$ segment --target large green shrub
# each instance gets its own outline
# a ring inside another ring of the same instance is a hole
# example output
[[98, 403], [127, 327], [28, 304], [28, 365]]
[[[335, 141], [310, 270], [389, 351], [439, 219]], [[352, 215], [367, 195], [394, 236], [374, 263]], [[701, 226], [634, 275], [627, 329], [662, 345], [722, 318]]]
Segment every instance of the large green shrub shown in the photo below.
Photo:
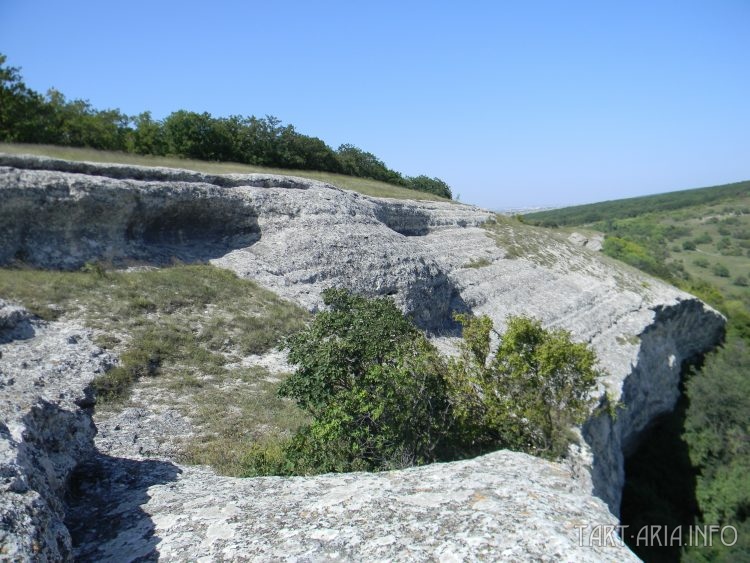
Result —
[[446, 364], [420, 331], [387, 299], [368, 299], [340, 290], [327, 290], [323, 299], [329, 309], [318, 314], [310, 327], [289, 340], [289, 360], [299, 368], [281, 387], [281, 395], [292, 398], [313, 416], [314, 422], [295, 436], [288, 449], [294, 472], [369, 470], [421, 464], [439, 459], [448, 429], [450, 408], [444, 376]]
[[702, 521], [707, 524], [732, 525], [738, 530], [739, 543], [730, 551], [717, 544], [716, 549], [691, 551], [691, 560], [732, 561], [746, 560], [750, 551], [750, 454], [750, 426], [747, 421], [750, 410], [750, 379], [747, 375], [750, 367], [750, 346], [738, 337], [730, 340], [726, 346], [708, 356], [702, 369], [688, 380], [686, 389], [690, 404], [685, 422], [684, 438], [689, 447], [690, 457], [697, 472], [696, 497], [702, 513]]
[[463, 439], [478, 451], [507, 447], [547, 457], [557, 457], [564, 454], [570, 441], [569, 427], [585, 420], [590, 408], [590, 392], [598, 375], [595, 354], [585, 343], [572, 343], [570, 333], [563, 330], [545, 330], [539, 321], [524, 317], [510, 317], [495, 352], [494, 357], [490, 358], [490, 335], [493, 325], [488, 317], [475, 318], [458, 314], [457, 319], [465, 326], [462, 357], [450, 361], [450, 385], [455, 417]]
[[589, 393], [597, 375], [594, 354], [587, 345], [571, 343], [570, 334], [561, 330], [547, 331], [536, 321], [522, 317], [508, 319], [508, 327], [490, 361], [492, 321], [486, 317], [457, 316], [463, 325], [462, 355], [446, 362], [421, 332], [387, 299], [366, 299], [339, 289], [324, 292], [324, 302], [330, 308], [318, 314], [310, 327], [288, 339], [289, 360], [299, 367], [282, 386], [279, 393], [294, 400], [313, 420], [285, 444], [262, 444], [246, 459], [246, 474], [305, 474], [321, 472], [388, 469], [461, 458], [501, 448], [509, 448], [549, 457], [563, 456], [570, 440], [569, 426], [582, 422], [589, 411]]
[[729, 277], [730, 273], [729, 269], [723, 263], [717, 263], [713, 266], [712, 271], [716, 276], [721, 277]]
[[672, 275], [662, 259], [658, 256], [654, 254], [653, 249], [624, 238], [616, 236], [607, 235], [602, 246], [602, 252], [611, 257], [622, 261], [653, 275], [666, 279], [671, 279]]

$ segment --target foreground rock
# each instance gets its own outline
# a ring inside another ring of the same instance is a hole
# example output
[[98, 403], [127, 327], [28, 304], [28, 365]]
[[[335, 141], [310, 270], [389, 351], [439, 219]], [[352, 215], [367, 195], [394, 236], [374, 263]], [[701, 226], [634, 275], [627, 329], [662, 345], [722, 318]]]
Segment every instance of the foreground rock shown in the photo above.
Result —
[[67, 323], [46, 324], [32, 321], [29, 314], [19, 307], [0, 301], [0, 524], [0, 559], [18, 560], [57, 561], [71, 559], [73, 551], [69, 530], [62, 524], [65, 514], [64, 500], [72, 470], [92, 453], [95, 430], [90, 415], [81, 408], [94, 404], [86, 389], [92, 379], [111, 365], [112, 359], [91, 343], [89, 330]]
[[[155, 557], [158, 552], [166, 559], [223, 558], [455, 558], [558, 559], [628, 559], [627, 549], [580, 547], [574, 522], [590, 526], [616, 523], [624, 477], [622, 458], [652, 421], [675, 406], [682, 365], [713, 347], [722, 337], [724, 318], [693, 297], [611, 261], [562, 235], [502, 220], [488, 223], [490, 212], [454, 203], [393, 201], [361, 196], [314, 181], [258, 175], [213, 176], [184, 171], [64, 162], [0, 154], [0, 263], [20, 260], [44, 267], [75, 268], [94, 258], [125, 264], [132, 260], [159, 265], [173, 260], [210, 260], [315, 310], [323, 288], [340, 285], [369, 295], [389, 295], [448, 347], [456, 331], [450, 315], [455, 310], [489, 315], [500, 329], [509, 313], [539, 317], [547, 327], [563, 327], [594, 346], [604, 371], [597, 394], [622, 403], [615, 420], [599, 409], [582, 429], [582, 440], [565, 466], [502, 451], [476, 460], [383, 474], [241, 480], [218, 477], [205, 469], [181, 468], [165, 459], [143, 459], [141, 449], [128, 449], [129, 440], [100, 439], [99, 451], [70, 448], [71, 462], [61, 462], [60, 483], [79, 460], [67, 523], [83, 559]], [[21, 355], [37, 349], [34, 338], [9, 344], [22, 351], [3, 359], [8, 370], [20, 370]], [[68, 394], [75, 397], [100, 366], [90, 365], [82, 378], [70, 367]], [[89, 420], [67, 402], [49, 401], [78, 420]], [[58, 498], [64, 486], [40, 491], [41, 497]], [[42, 457], [54, 447], [43, 441], [32, 441]], [[38, 550], [54, 550], [53, 537], [44, 537]], [[49, 519], [60, 522], [61, 511], [50, 502]], [[69, 330], [60, 324], [39, 333], [52, 335]], [[122, 420], [156, 420], [146, 411]], [[31, 405], [30, 399], [8, 398], [7, 405]], [[21, 420], [33, 407], [21, 406], [13, 416]]]
[[389, 560], [537, 559], [549, 562], [572, 556], [581, 561], [636, 560], [627, 549], [615, 542], [588, 544], [589, 525], [613, 526], [618, 522], [602, 501], [591, 497], [566, 467], [507, 450], [467, 461], [378, 474], [327, 475], [309, 478], [236, 479], [218, 476], [206, 468], [182, 467], [167, 460], [112, 456], [94, 448], [94, 429], [87, 409], [91, 399], [86, 391], [91, 380], [113, 360], [90, 342], [90, 332], [67, 323], [32, 323], [24, 309], [2, 303], [3, 321], [0, 367], [2, 430], [0, 437], [0, 474], [2, 478], [0, 553], [3, 559], [44, 561], [215, 560], [316, 560], [336, 558]]
[[158, 558], [169, 561], [268, 560], [312, 561], [329, 560], [360, 561], [464, 560], [613, 561], [638, 561], [628, 549], [612, 538], [607, 542], [590, 542], [593, 524], [611, 530], [618, 522], [601, 501], [590, 497], [564, 467], [522, 454], [502, 451], [472, 460], [377, 474], [327, 475], [309, 478], [268, 478], [242, 479], [219, 477], [202, 468], [184, 468], [178, 477], [162, 464], [146, 460], [129, 468], [127, 473], [105, 463], [96, 469], [103, 477], [81, 497], [110, 496], [108, 504], [92, 511], [90, 503], [82, 502], [73, 508], [80, 529], [78, 558], [88, 561], [130, 560], [139, 557]]

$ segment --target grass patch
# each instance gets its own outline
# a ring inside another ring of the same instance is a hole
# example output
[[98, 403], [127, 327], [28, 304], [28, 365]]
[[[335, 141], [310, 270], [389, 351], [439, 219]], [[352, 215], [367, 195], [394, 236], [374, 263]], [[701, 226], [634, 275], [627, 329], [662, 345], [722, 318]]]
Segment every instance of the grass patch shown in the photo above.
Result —
[[429, 193], [413, 190], [371, 179], [326, 172], [270, 168], [229, 162], [213, 162], [173, 157], [161, 157], [85, 148], [67, 147], [47, 145], [0, 143], [0, 152], [15, 154], [29, 154], [67, 160], [123, 164], [154, 167], [178, 168], [213, 174], [224, 174], [235, 173], [246, 174], [255, 173], [288, 175], [322, 181], [341, 188], [376, 197], [417, 200], [452, 201]]
[[484, 223], [483, 227], [499, 248], [504, 250], [504, 258], [509, 259], [523, 258], [543, 266], [552, 266], [560, 262], [560, 257], [556, 255], [556, 246], [568, 233], [554, 233], [548, 229], [527, 225], [516, 219], [500, 215], [496, 215]]
[[97, 342], [120, 353], [120, 364], [93, 382], [100, 401], [124, 400], [131, 385], [140, 378], [159, 375], [166, 370], [188, 380], [218, 377], [226, 373], [224, 365], [245, 355], [262, 353], [276, 346], [283, 337], [302, 328], [309, 316], [304, 310], [247, 280], [241, 280], [231, 272], [208, 265], [184, 265], [164, 269], [134, 272], [106, 272], [99, 268], [90, 268], [83, 272], [66, 272], [25, 269], [0, 269], [0, 295], [21, 303], [42, 319], [53, 320], [64, 316], [81, 318], [85, 324], [98, 331]]
[[636, 335], [616, 335], [616, 340], [619, 344], [623, 345], [627, 344], [632, 345], [638, 345], [640, 342], [640, 337]]
[[234, 476], [244, 476], [248, 474], [248, 462], [261, 447], [265, 451], [274, 444], [282, 443], [294, 434], [298, 428], [309, 422], [309, 418], [292, 400], [280, 398], [277, 393], [279, 384], [264, 368], [242, 368], [226, 373], [221, 382], [207, 385], [194, 392], [194, 403], [199, 405], [193, 417], [200, 430], [200, 436], [189, 444], [181, 460], [187, 463], [210, 465], [222, 474]]
[[474, 268], [474, 269], [486, 267], [492, 264], [492, 261], [486, 258], [477, 258], [479, 259], [474, 259], [467, 263], [462, 266], [464, 268]]
[[[484, 223], [483, 227], [495, 242], [497, 246], [504, 250], [506, 259], [511, 259], [523, 257], [529, 258], [537, 253], [541, 248], [534, 237], [529, 235], [528, 231], [534, 229], [524, 225], [516, 220], [498, 215], [496, 215]], [[545, 232], [545, 239], [549, 236]]]
[[119, 354], [119, 364], [93, 381], [98, 403], [118, 408], [125, 402], [134, 383], [142, 379], [151, 401], [178, 408], [197, 428], [196, 436], [182, 446], [181, 460], [188, 463], [209, 464], [222, 474], [240, 476], [247, 473], [247, 461], [261, 444], [286, 439], [307, 421], [307, 415], [290, 400], [278, 397], [277, 391], [281, 381], [260, 367], [236, 367], [242, 358], [250, 354], [261, 354], [277, 346], [284, 337], [302, 329], [310, 317], [306, 311], [249, 281], [240, 279], [231, 272], [208, 265], [181, 265], [163, 269], [133, 272], [109, 271], [92, 265], [79, 272], [67, 272], [0, 268], [0, 296], [23, 304], [42, 319], [76, 318], [97, 331], [96, 343]]

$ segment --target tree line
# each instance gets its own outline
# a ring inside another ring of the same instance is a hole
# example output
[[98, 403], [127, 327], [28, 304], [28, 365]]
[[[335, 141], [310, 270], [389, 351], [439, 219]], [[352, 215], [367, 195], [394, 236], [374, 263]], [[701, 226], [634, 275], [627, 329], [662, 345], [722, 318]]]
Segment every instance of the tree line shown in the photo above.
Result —
[[131, 117], [116, 109], [97, 110], [86, 100], [69, 100], [58, 90], [50, 89], [43, 95], [31, 89], [23, 82], [19, 68], [6, 65], [7, 56], [0, 54], [0, 141], [82, 147], [158, 156], [174, 156], [212, 161], [223, 161], [278, 168], [323, 171], [372, 179], [452, 199], [451, 187], [439, 178], [423, 175], [409, 177], [389, 168], [375, 155], [350, 144], [343, 144], [335, 150], [320, 139], [299, 133], [292, 124], [285, 125], [277, 118], [234, 115], [216, 118], [207, 112], [200, 113], [183, 110], [173, 112], [163, 120], [154, 119], [148, 110]]
[[750, 180], [728, 184], [670, 192], [567, 207], [525, 214], [522, 219], [528, 223], [539, 226], [549, 227], [581, 225], [600, 222], [610, 224], [614, 221], [638, 217], [652, 213], [673, 211], [700, 205], [709, 205], [724, 202], [731, 204], [736, 198], [745, 196], [750, 189]]

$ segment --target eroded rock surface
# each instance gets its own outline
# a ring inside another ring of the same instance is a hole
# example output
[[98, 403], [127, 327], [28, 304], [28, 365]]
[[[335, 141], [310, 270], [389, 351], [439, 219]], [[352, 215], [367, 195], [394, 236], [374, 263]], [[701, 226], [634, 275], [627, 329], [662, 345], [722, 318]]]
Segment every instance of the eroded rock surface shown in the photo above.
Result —
[[0, 300], [0, 525], [0, 559], [17, 560], [58, 561], [71, 559], [73, 551], [69, 530], [63, 525], [65, 511], [64, 500], [70, 475], [78, 463], [89, 456], [93, 449], [95, 430], [90, 414], [82, 409], [94, 403], [87, 389], [91, 379], [111, 366], [112, 358], [90, 342], [90, 331], [69, 323], [44, 323], [31, 320], [30, 315], [21, 308]]
[[[170, 456], [156, 440], [132, 440], [140, 425], [169, 429], [169, 412], [129, 411], [109, 421], [94, 453], [67, 447], [69, 460], [53, 461], [69, 474], [77, 459], [83, 463], [74, 477], [67, 522], [82, 560], [162, 557], [167, 560], [220, 559], [393, 559], [468, 558], [622, 560], [633, 557], [626, 548], [600, 549], [579, 545], [575, 525], [615, 524], [623, 481], [623, 456], [653, 419], [674, 407], [682, 364], [713, 347], [721, 337], [725, 319], [693, 297], [614, 262], [564, 236], [510, 222], [485, 223], [492, 213], [456, 203], [396, 201], [366, 197], [309, 180], [257, 175], [214, 176], [184, 171], [55, 161], [31, 157], [0, 155], [0, 263], [22, 260], [44, 267], [75, 268], [92, 259], [162, 263], [209, 259], [314, 310], [325, 287], [343, 286], [368, 295], [392, 295], [402, 308], [449, 346], [455, 331], [450, 314], [457, 310], [489, 315], [500, 330], [508, 314], [526, 314], [571, 331], [576, 339], [592, 342], [605, 372], [597, 393], [624, 404], [615, 421], [605, 414], [594, 415], [581, 431], [584, 439], [566, 463], [550, 463], [521, 454], [499, 452], [479, 459], [376, 475], [360, 474], [287, 479], [227, 479], [202, 468], [182, 468], [158, 456]], [[40, 520], [28, 523], [40, 550], [69, 549], [59, 507], [50, 499], [61, 493], [63, 477], [53, 486], [31, 488], [50, 508], [22, 501], [55, 524], [52, 535], [41, 537]], [[33, 338], [3, 344], [3, 370], [20, 371], [24, 354], [36, 354], [69, 333], [72, 327], [52, 325], [35, 331]], [[3, 420], [23, 420], [47, 391], [30, 386], [28, 397], [3, 395]], [[59, 376], [70, 396], [77, 396], [102, 365], [66, 364]], [[88, 416], [72, 401], [50, 398], [49, 402], [85, 428]], [[8, 452], [19, 450], [20, 434], [2, 430]], [[33, 445], [51, 457], [58, 450], [42, 439]], [[91, 428], [80, 433], [90, 444]], [[117, 423], [129, 425], [120, 435]]]
[[335, 560], [354, 561], [464, 561], [468, 560], [549, 561], [638, 561], [627, 548], [611, 541], [609, 545], [589, 545], [592, 524], [613, 527], [618, 523], [601, 500], [590, 497], [563, 466], [514, 452], [502, 451], [472, 460], [377, 474], [360, 473], [299, 478], [266, 478], [244, 479], [220, 477], [203, 468], [186, 467], [173, 483], [161, 467], [128, 476], [105, 466], [98, 472], [107, 476], [86, 492], [105, 496], [114, 490], [132, 491], [112, 499], [107, 510], [91, 513], [85, 504], [77, 508], [85, 530], [119, 530], [117, 535], [83, 534], [78, 556], [87, 561], [122, 561], [122, 555], [159, 558], [170, 561], [268, 560], [311, 561]]

